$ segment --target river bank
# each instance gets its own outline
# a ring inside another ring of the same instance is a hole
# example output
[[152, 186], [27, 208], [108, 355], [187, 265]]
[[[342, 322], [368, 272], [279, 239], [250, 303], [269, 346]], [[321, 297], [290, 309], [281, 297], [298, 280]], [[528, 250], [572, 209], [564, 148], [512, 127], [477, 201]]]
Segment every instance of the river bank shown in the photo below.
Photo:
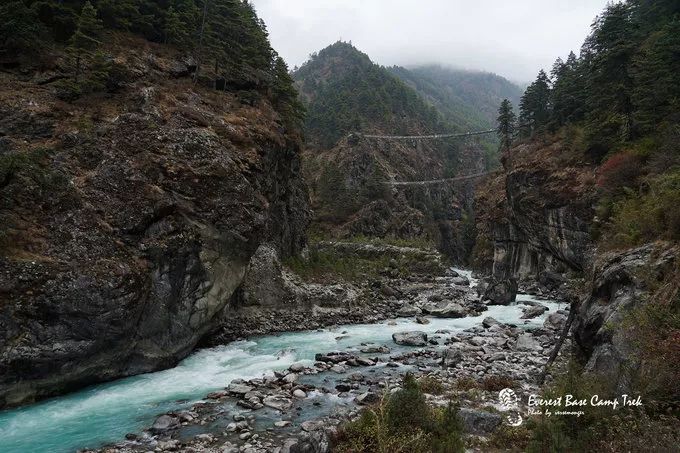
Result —
[[[382, 393], [398, 386], [404, 373], [411, 372], [418, 376], [433, 376], [445, 388], [455, 390], [466, 378], [482, 382], [488, 376], [501, 376], [529, 389], [550, 351], [564, 313], [556, 314], [565, 305], [520, 294], [516, 305], [488, 307], [480, 302], [475, 290], [477, 281], [467, 272], [450, 270], [439, 276], [385, 277], [376, 288], [376, 302], [356, 311], [353, 318], [343, 318], [342, 311], [322, 310], [323, 316], [300, 325], [313, 326], [322, 319], [363, 323], [338, 325], [299, 332], [262, 335], [198, 351], [172, 369], [111, 382], [31, 406], [0, 413], [0, 444], [4, 451], [27, 452], [40, 448], [59, 453], [112, 444], [95, 451], [106, 452], [149, 451], [244, 451], [257, 452], [296, 451], [303, 447], [324, 450], [335, 426], [356, 415], [361, 406], [378, 398]], [[394, 343], [393, 333], [420, 331], [428, 338], [421, 344], [416, 336], [415, 345]], [[538, 303], [549, 310], [536, 316]], [[520, 319], [533, 309], [534, 318]]]

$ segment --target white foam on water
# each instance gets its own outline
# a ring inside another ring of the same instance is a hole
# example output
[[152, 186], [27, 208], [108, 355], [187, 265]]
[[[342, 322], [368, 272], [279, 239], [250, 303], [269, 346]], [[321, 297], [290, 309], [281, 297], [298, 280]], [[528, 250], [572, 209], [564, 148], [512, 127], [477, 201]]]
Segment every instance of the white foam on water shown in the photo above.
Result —
[[[392, 333], [413, 330], [423, 331], [431, 335], [442, 328], [455, 332], [479, 325], [484, 317], [490, 316], [501, 322], [533, 327], [541, 326], [548, 314], [559, 308], [554, 301], [536, 300], [550, 308], [548, 313], [526, 322], [520, 319], [524, 305], [492, 306], [479, 316], [456, 319], [430, 318], [430, 323], [425, 325], [418, 324], [412, 319], [397, 319], [394, 326], [387, 323], [350, 325], [319, 331], [307, 331], [264, 336], [217, 347], [197, 351], [174, 368], [158, 372], [122, 379], [109, 383], [93, 386], [77, 392], [29, 406], [0, 413], [0, 453], [67, 452], [121, 440], [127, 432], [138, 432], [151, 424], [156, 416], [169, 410], [178, 409], [200, 400], [209, 392], [223, 388], [232, 380], [238, 378], [248, 379], [262, 376], [288, 367], [298, 361], [311, 365], [316, 353], [357, 347], [362, 343], [386, 344], [394, 348]], [[476, 284], [468, 270], [456, 270]], [[518, 300], [535, 300], [530, 296], [520, 295]], [[327, 396], [334, 402], [335, 396]], [[189, 400], [181, 404], [177, 400]]]

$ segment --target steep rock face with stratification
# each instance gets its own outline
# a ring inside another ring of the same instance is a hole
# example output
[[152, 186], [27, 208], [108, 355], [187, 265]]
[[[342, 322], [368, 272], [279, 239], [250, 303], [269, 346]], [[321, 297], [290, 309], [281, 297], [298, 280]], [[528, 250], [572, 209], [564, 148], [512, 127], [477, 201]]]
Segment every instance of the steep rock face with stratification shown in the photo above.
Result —
[[235, 94], [215, 91], [192, 83], [187, 65], [168, 49], [139, 40], [134, 47], [110, 48], [121, 86], [113, 93], [68, 104], [57, 99], [50, 81], [59, 79], [60, 70], [0, 74], [0, 155], [5, 165], [0, 182], [0, 215], [2, 219], [2, 252], [0, 256], [0, 407], [25, 403], [92, 383], [169, 367], [187, 355], [204, 335], [214, 330], [232, 311], [232, 296], [241, 285], [253, 255], [261, 244], [267, 243], [283, 258], [303, 249], [308, 218], [308, 198], [301, 175], [299, 138], [287, 131], [278, 115], [264, 97], [254, 105], [243, 104]]
[[506, 280], [537, 280], [550, 288], [555, 288], [565, 281], [562, 275], [570, 271], [581, 272], [589, 268], [592, 258], [593, 242], [590, 235], [590, 228], [594, 214], [593, 207], [595, 199], [595, 168], [572, 157], [561, 140], [549, 142], [537, 141], [519, 145], [509, 151], [504, 157], [504, 170], [480, 185], [476, 206], [478, 214], [478, 239], [474, 260], [478, 268], [491, 274], [495, 282]]

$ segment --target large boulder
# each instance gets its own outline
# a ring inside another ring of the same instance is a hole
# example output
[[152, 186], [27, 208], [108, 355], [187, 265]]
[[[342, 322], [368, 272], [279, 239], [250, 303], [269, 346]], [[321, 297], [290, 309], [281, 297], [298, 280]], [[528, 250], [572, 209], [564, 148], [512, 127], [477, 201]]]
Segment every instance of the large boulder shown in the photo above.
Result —
[[532, 319], [542, 315], [548, 311], [548, 307], [541, 305], [535, 305], [523, 310], [523, 314], [520, 319]]
[[443, 351], [442, 356], [442, 367], [447, 368], [455, 367], [459, 363], [463, 360], [463, 354], [460, 348], [456, 347], [449, 347]]
[[486, 288], [482, 299], [487, 301], [488, 305], [509, 305], [515, 301], [518, 289], [518, 283], [516, 279], [510, 278], [497, 281], [491, 281]]
[[419, 308], [407, 303], [408, 304], [404, 304], [397, 312], [397, 315], [401, 317], [410, 317], [420, 315], [422, 311]]
[[481, 435], [487, 435], [494, 432], [499, 427], [502, 422], [502, 417], [498, 414], [475, 409], [461, 408], [458, 414], [463, 423], [463, 428], [466, 433]]
[[467, 310], [461, 305], [457, 303], [453, 302], [447, 302], [443, 303], [440, 303], [433, 307], [432, 306], [428, 307], [429, 314], [436, 317], [443, 318], [462, 318], [467, 316]]
[[415, 346], [426, 346], [428, 343], [428, 337], [426, 333], [421, 331], [410, 331], [406, 332], [402, 332], [394, 333], [392, 336], [394, 342], [400, 345]]

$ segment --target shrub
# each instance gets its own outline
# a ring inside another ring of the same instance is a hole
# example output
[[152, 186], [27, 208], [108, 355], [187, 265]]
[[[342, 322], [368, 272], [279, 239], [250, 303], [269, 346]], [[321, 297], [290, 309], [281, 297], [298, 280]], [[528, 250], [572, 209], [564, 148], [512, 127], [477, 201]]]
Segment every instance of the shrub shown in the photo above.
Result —
[[332, 442], [332, 451], [340, 453], [421, 453], [425, 452], [442, 453], [458, 453], [464, 451], [462, 436], [462, 423], [458, 416], [458, 407], [451, 403], [445, 408], [433, 409], [428, 406], [418, 381], [412, 375], [406, 374], [402, 389], [391, 395], [385, 397], [376, 406], [365, 409], [358, 419], [343, 426]]
[[506, 376], [488, 376], [484, 378], [481, 384], [481, 388], [486, 391], [497, 392], [502, 390], [506, 388], [514, 388], [518, 385], [512, 379]]
[[677, 208], [680, 204], [680, 169], [648, 180], [648, 189], [642, 195], [629, 191], [626, 197], [612, 205], [612, 216], [605, 244], [609, 248], [620, 248], [633, 246], [660, 239], [680, 240], [680, 212]]
[[412, 429], [421, 429], [425, 431], [431, 430], [433, 423], [432, 414], [428, 406], [422, 390], [416, 380], [411, 374], [407, 374], [404, 379], [402, 389], [391, 396], [388, 401], [386, 409], [388, 424], [393, 432]]
[[641, 175], [642, 163], [640, 157], [628, 151], [624, 151], [616, 154], [611, 157], [600, 167], [597, 185], [603, 192], [610, 194], [620, 193], [626, 187], [632, 188], [637, 186], [638, 180]]
[[425, 393], [433, 395], [441, 395], [444, 391], [444, 387], [442, 383], [438, 378], [431, 376], [425, 376], [418, 379], [418, 384], [421, 390]]

